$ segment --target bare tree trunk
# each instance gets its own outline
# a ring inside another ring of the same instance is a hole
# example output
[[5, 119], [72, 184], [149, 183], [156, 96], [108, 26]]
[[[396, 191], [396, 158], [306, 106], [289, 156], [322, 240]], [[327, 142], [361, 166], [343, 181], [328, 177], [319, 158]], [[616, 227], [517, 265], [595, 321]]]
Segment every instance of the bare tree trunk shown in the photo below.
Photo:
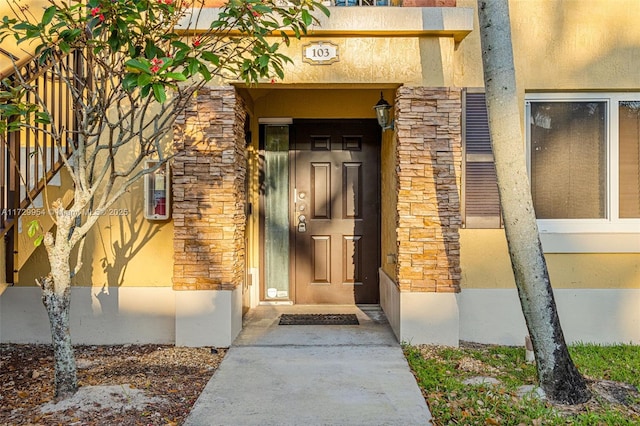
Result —
[[54, 278], [50, 275], [41, 279], [43, 299], [48, 315], [50, 324], [54, 354], [54, 371], [55, 399], [63, 399], [73, 395], [78, 389], [76, 364], [72, 346], [69, 326], [70, 296], [70, 288], [69, 284], [60, 295], [54, 291]]
[[[70, 239], [71, 231], [75, 223], [76, 212], [63, 210], [60, 199], [51, 204], [55, 211], [56, 229], [56, 237], [49, 231], [44, 236], [43, 241], [51, 268], [50, 274], [42, 278], [38, 282], [42, 290], [43, 303], [48, 313], [54, 351], [55, 399], [64, 399], [73, 395], [78, 390], [77, 375], [77, 369], [71, 339], [69, 324], [70, 319], [71, 283], [71, 269], [70, 265], [71, 253], [74, 243]], [[77, 196], [78, 191], [76, 190], [76, 202], [82, 209], [81, 197]]]
[[513, 270], [524, 316], [534, 348], [540, 385], [551, 400], [572, 404], [584, 402], [591, 396], [584, 379], [571, 360], [561, 328], [546, 264], [540, 242], [527, 172], [516, 86], [508, 4], [508, 0], [478, 0], [478, 10], [489, 124], [505, 230]]

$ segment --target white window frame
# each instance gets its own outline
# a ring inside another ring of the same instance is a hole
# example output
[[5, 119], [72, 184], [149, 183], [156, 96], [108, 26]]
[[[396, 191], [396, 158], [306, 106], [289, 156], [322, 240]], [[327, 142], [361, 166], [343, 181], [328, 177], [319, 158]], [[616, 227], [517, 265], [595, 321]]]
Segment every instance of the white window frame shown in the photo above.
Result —
[[599, 219], [539, 219], [537, 223], [545, 252], [640, 252], [640, 219], [619, 219], [619, 149], [618, 145], [619, 101], [640, 101], [640, 92], [615, 92], [611, 93], [597, 92], [585, 93], [526, 93], [525, 98], [525, 144], [528, 174], [531, 180], [531, 145], [530, 122], [531, 102], [604, 102], [606, 106], [605, 117], [606, 151], [605, 218]]

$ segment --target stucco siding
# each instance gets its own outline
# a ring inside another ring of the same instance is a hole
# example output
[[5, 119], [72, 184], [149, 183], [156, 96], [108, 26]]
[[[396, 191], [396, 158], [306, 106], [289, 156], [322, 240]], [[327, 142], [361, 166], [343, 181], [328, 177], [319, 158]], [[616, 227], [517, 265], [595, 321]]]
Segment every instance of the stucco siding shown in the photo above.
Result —
[[[602, 344], [629, 343], [640, 344], [640, 289], [603, 290], [583, 289], [578, 290], [566, 289], [556, 289], [554, 293], [565, 338], [568, 343], [586, 342]], [[458, 296], [460, 319], [460, 340], [484, 343], [514, 345], [523, 345], [527, 332], [516, 289], [464, 289]]]
[[[640, 69], [640, 32], [631, 30], [637, 27], [637, 18], [640, 13], [640, 3], [635, 0], [535, 0], [510, 0], [510, 12], [517, 82], [520, 90], [539, 90], [630, 89], [640, 87], [640, 74], [634, 70]], [[463, 87], [483, 87], [482, 66], [479, 32], [475, 30], [461, 43], [455, 53], [456, 70], [455, 75], [456, 85]], [[458, 7], [476, 8], [476, 0], [458, 0]], [[478, 28], [477, 14], [474, 14], [474, 28]]]
[[[640, 253], [547, 253], [545, 256], [550, 275], [552, 286], [558, 289], [640, 289]], [[462, 274], [461, 285], [462, 289], [497, 288], [516, 288], [509, 259], [506, 238], [502, 229], [464, 229], [460, 232], [461, 250], [461, 264]]]
[[392, 132], [387, 131], [383, 133], [383, 137], [381, 151], [381, 262], [381, 268], [388, 277], [393, 280], [397, 279], [396, 271], [397, 253], [398, 248], [397, 243], [397, 235], [398, 217], [396, 207], [398, 198], [397, 193], [397, 165], [396, 158], [394, 154], [397, 148], [396, 141]]
[[[169, 344], [175, 342], [175, 296], [170, 287], [153, 288], [145, 287], [125, 287], [109, 289], [107, 293], [99, 287], [72, 287], [71, 298], [71, 334], [73, 343], [90, 345], [148, 343], [160, 343]], [[51, 338], [47, 314], [41, 300], [41, 290], [36, 287], [13, 287], [7, 289], [0, 298], [0, 343], [51, 343]]]

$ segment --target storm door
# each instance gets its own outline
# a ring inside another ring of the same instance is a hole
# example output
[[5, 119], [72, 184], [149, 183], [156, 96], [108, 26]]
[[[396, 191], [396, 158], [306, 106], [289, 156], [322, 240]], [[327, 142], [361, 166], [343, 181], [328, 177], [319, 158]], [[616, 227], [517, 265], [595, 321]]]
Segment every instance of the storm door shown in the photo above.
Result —
[[375, 120], [294, 120], [291, 149], [290, 200], [292, 200], [290, 222], [292, 251], [290, 255], [295, 302], [299, 304], [332, 304], [379, 303], [378, 269], [380, 256], [379, 252], [380, 146], [380, 128]]

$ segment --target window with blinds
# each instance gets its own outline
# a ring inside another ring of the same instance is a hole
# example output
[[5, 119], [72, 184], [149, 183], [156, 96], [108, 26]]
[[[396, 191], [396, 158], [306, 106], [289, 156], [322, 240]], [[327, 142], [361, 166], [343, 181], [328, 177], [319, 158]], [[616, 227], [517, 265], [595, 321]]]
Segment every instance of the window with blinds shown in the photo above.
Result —
[[570, 102], [531, 102], [529, 135], [531, 188], [533, 201], [538, 219], [573, 219], [606, 218], [606, 147], [606, 102], [584, 101]]
[[619, 102], [619, 214], [620, 218], [640, 218], [640, 101], [625, 101]]
[[486, 105], [484, 93], [480, 92], [465, 91], [464, 98], [463, 131], [464, 148], [463, 199], [463, 223], [466, 228], [501, 228], [501, 220], [500, 205], [493, 156], [489, 131]]
[[640, 92], [591, 93], [581, 92], [577, 93], [528, 93], [525, 100], [525, 127], [532, 196], [540, 231], [553, 233], [596, 233], [600, 232], [637, 233], [640, 229]]

